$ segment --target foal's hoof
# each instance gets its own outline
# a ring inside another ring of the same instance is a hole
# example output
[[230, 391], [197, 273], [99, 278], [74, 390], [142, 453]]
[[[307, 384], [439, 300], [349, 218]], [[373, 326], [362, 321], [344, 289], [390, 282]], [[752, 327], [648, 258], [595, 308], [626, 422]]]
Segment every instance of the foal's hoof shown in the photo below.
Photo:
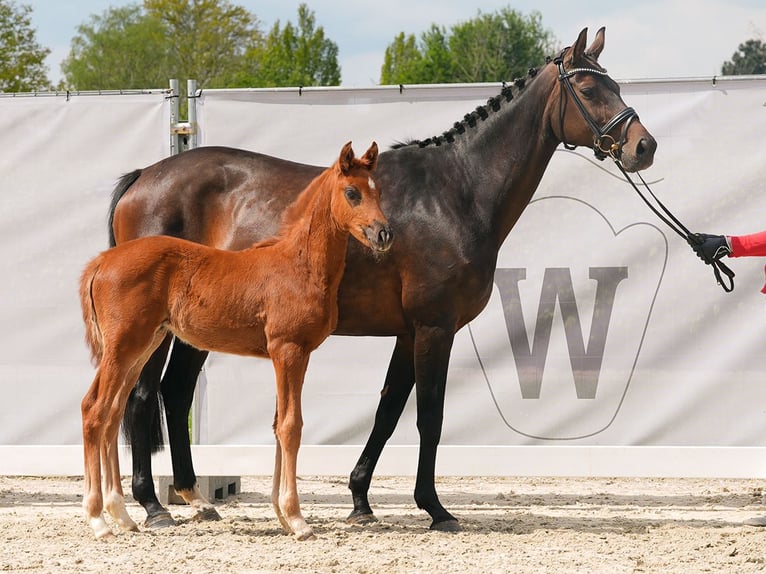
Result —
[[378, 520], [373, 513], [365, 513], [353, 511], [346, 519], [346, 523], [356, 525], [365, 525], [372, 524], [378, 522]]
[[192, 518], [193, 521], [217, 521], [221, 520], [221, 516], [214, 507], [210, 506], [205, 508], [200, 509]]
[[462, 529], [458, 521], [454, 519], [450, 519], [439, 522], [433, 522], [430, 527], [431, 530], [443, 532], [460, 532]]
[[116, 536], [112, 530], [110, 529], [96, 534], [96, 538], [103, 541], [108, 541], [112, 540], [116, 538]]
[[151, 530], [156, 530], [169, 527], [176, 526], [177, 522], [174, 520], [169, 512], [163, 512], [147, 517], [144, 523], [144, 527]]
[[308, 528], [301, 531], [297, 531], [294, 535], [297, 541], [304, 541], [316, 539], [316, 536], [311, 528]]

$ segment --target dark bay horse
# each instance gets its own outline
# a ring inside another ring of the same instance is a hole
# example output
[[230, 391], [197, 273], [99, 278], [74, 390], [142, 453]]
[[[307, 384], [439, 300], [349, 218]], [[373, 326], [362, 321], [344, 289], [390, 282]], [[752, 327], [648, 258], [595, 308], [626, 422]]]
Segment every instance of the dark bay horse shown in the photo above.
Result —
[[[372, 177], [379, 153], [375, 143], [357, 160], [349, 142], [333, 165], [318, 175], [287, 209], [278, 235], [240, 251], [223, 250], [168, 236], [143, 237], [122, 244], [100, 254], [87, 265], [81, 277], [80, 295], [87, 340], [97, 367], [93, 383], [82, 402], [85, 475], [84, 509], [97, 538], [114, 535], [103, 516], [103, 505], [123, 529], [138, 530], [126, 510], [120, 482], [117, 437], [127, 399], [146, 361], [169, 333], [200, 349], [271, 358], [276, 374], [277, 401], [274, 422], [276, 457], [272, 496], [273, 506], [284, 529], [302, 540], [314, 535], [301, 514], [296, 482], [296, 468], [302, 428], [301, 393], [310, 354], [334, 331], [338, 318], [338, 291], [344, 270], [349, 233], [372, 251], [385, 252], [390, 248], [392, 236], [379, 202], [380, 193]], [[102, 493], [102, 462], [104, 466], [104, 497]]]
[[[364, 336], [394, 336], [396, 340], [370, 437], [349, 479], [354, 506], [349, 521], [375, 520], [367, 496], [375, 466], [415, 386], [420, 447], [414, 497], [418, 506], [430, 513], [433, 529], [457, 530], [458, 522], [440, 503], [434, 483], [436, 453], [441, 434], [448, 363], [455, 333], [480, 313], [490, 297], [498, 249], [532, 197], [558, 144], [587, 147], [617, 157], [626, 171], [637, 171], [651, 166], [657, 144], [619, 94], [619, 87], [598, 63], [606, 35], [602, 27], [589, 47], [584, 29], [572, 46], [468, 115], [443, 134], [380, 153], [377, 177], [384, 190], [382, 207], [396, 227], [397, 241], [381, 263], [354, 242], [349, 243], [346, 271], [340, 289], [337, 334]], [[136, 237], [159, 234], [174, 235], [226, 249], [240, 249], [274, 232], [281, 211], [321, 168], [231, 148], [209, 147], [186, 152], [123, 176], [114, 192], [110, 218], [111, 244], [120, 244]], [[176, 490], [191, 491], [196, 483], [190, 452], [187, 422], [197, 376], [207, 355], [177, 341], [162, 375], [170, 343], [168, 338], [148, 363], [127, 406], [125, 424], [133, 452], [133, 496], [147, 509], [147, 523], [162, 526], [173, 521], [157, 500], [151, 474], [151, 446], [156, 449], [161, 443], [158, 394], [164, 401]], [[216, 516], [211, 504], [206, 506], [208, 516]]]

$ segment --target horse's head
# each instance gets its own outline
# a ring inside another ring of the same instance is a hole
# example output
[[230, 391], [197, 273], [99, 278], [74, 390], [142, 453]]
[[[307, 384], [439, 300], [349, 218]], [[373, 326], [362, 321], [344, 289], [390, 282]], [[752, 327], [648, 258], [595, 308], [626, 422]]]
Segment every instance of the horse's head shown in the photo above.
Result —
[[378, 146], [374, 141], [362, 157], [356, 158], [350, 141], [343, 146], [335, 167], [336, 179], [331, 202], [333, 216], [340, 227], [353, 235], [358, 241], [376, 251], [387, 251], [391, 246], [393, 237], [386, 217], [380, 208], [380, 190], [373, 176], [377, 164]]
[[657, 142], [640, 122], [637, 113], [622, 101], [618, 85], [597, 62], [604, 46], [605, 28], [599, 29], [591, 46], [586, 49], [587, 28], [582, 30], [573, 46], [565, 49], [553, 62], [559, 82], [559, 88], [549, 103], [547, 113], [553, 133], [566, 147], [579, 146], [591, 146], [600, 159], [610, 156], [619, 161], [626, 171], [633, 172], [647, 168], [652, 164]]

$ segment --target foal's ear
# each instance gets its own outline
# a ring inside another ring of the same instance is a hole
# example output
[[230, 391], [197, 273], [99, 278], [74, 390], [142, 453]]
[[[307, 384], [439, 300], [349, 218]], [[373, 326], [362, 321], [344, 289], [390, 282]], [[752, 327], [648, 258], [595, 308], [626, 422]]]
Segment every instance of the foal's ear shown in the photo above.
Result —
[[574, 45], [570, 49], [566, 55], [564, 63], [566, 68], [576, 67], [575, 64], [581, 62], [584, 56], [585, 52], [588, 28], [584, 28], [580, 33]]
[[360, 159], [361, 163], [366, 166], [369, 171], [374, 171], [376, 168], [378, 156], [378, 148], [377, 144], [374, 140], [370, 147]]
[[341, 174], [345, 175], [349, 172], [352, 167], [355, 156], [354, 152], [352, 148], [352, 142], [350, 141], [343, 146], [338, 161], [339, 169]]
[[590, 47], [586, 50], [585, 54], [593, 59], [597, 61], [599, 56], [602, 51], [604, 47], [605, 35], [605, 27], [601, 27], [598, 31], [594, 40]]

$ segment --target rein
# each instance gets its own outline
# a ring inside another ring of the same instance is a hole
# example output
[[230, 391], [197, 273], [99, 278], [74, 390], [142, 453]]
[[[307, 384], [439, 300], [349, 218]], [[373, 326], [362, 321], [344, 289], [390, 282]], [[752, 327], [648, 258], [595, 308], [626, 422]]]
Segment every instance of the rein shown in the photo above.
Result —
[[[656, 196], [639, 173], [637, 174], [643, 186], [660, 209], [656, 208], [631, 178], [624, 168], [621, 161], [622, 150], [626, 140], [629, 126], [639, 116], [632, 107], [627, 107], [618, 113], [602, 127], [599, 127], [577, 95], [569, 79], [577, 73], [588, 73], [606, 76], [608, 72], [591, 68], [577, 68], [566, 71], [563, 65], [563, 51], [554, 61], [558, 70], [558, 79], [564, 86], [594, 135], [594, 154], [600, 160], [611, 157], [623, 175], [646, 205], [672, 230], [691, 245], [699, 245], [702, 240], [688, 229]], [[713, 267], [714, 276], [725, 292], [733, 291], [735, 273], [719, 259], [703, 257], [703, 261]], [[561, 97], [559, 111], [562, 142], [566, 149], [573, 150], [576, 146], [567, 143], [564, 134], [564, 116], [566, 103]], [[617, 141], [608, 133], [624, 122], [620, 137]]]

